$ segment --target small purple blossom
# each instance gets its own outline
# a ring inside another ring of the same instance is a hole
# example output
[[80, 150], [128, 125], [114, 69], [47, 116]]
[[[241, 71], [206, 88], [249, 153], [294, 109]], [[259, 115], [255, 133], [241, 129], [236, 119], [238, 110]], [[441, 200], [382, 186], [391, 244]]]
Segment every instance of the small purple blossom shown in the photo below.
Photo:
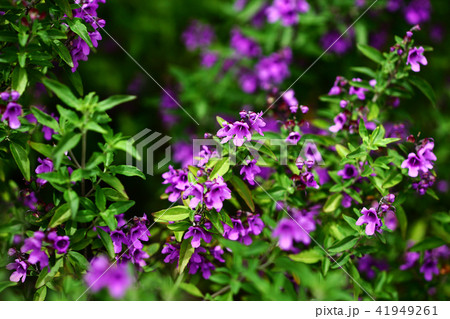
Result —
[[421, 23], [426, 22], [430, 19], [431, 9], [431, 4], [429, 0], [413, 0], [406, 6], [404, 10], [404, 14], [406, 21], [412, 25], [420, 24]]
[[244, 175], [244, 179], [251, 185], [254, 185], [255, 183], [254, 181], [255, 175], [261, 172], [260, 168], [255, 164], [257, 163], [256, 159], [252, 159], [254, 160], [247, 160], [247, 165], [242, 166], [241, 170], [240, 171], [240, 175]]
[[419, 173], [420, 170], [425, 172], [429, 171], [422, 159], [414, 153], [409, 153], [407, 159], [402, 162], [401, 167], [402, 168], [408, 168], [408, 175], [411, 177], [417, 177]]
[[369, 209], [363, 208], [361, 212], [363, 215], [357, 220], [356, 225], [361, 226], [359, 225], [367, 224], [365, 231], [368, 236], [372, 236], [375, 232], [376, 231], [380, 231], [382, 224], [381, 220], [378, 216], [376, 211], [373, 207]]
[[208, 190], [205, 196], [205, 203], [208, 209], [215, 208], [218, 212], [222, 209], [223, 205], [223, 200], [231, 198], [231, 190], [227, 186], [223, 179], [223, 177], [219, 176], [212, 182], [207, 182], [205, 183], [208, 189]]
[[110, 266], [110, 264], [107, 257], [103, 256], [93, 258], [90, 267], [84, 278], [86, 284], [93, 292], [97, 292], [104, 288], [107, 288], [111, 296], [116, 299], [123, 297], [128, 289], [132, 285], [133, 280], [127, 269], [127, 264], [115, 264]]
[[185, 45], [190, 52], [198, 48], [205, 48], [209, 46], [212, 42], [215, 36], [213, 29], [209, 25], [201, 23], [201, 22], [194, 20], [184, 32], [183, 31], [182, 38]]
[[298, 23], [299, 19], [299, 14], [309, 11], [309, 5], [306, 0], [274, 0], [271, 6], [266, 9], [266, 13], [268, 22], [273, 23], [280, 20], [284, 26], [290, 26]]
[[420, 272], [424, 274], [424, 277], [426, 281], [431, 281], [433, 277], [433, 275], [439, 275], [438, 260], [431, 252], [427, 251], [425, 253], [424, 261], [420, 269]]
[[335, 124], [329, 128], [329, 131], [335, 133], [343, 129], [344, 126], [347, 120], [347, 118], [345, 114], [344, 113], [340, 113], [334, 118], [334, 122]]
[[201, 241], [202, 238], [205, 243], [210, 243], [212, 238], [210, 234], [201, 227], [199, 226], [191, 226], [185, 234], [183, 239], [187, 239], [191, 237], [192, 237], [191, 243], [192, 247], [196, 248], [200, 247]]
[[25, 261], [22, 261], [18, 259], [17, 259], [12, 263], [8, 263], [10, 264], [6, 265], [6, 269], [11, 270], [16, 270], [11, 274], [10, 279], [10, 281], [15, 282], [23, 281], [22, 282], [22, 284], [25, 280], [27, 275], [27, 271], [28, 265]]
[[426, 58], [423, 54], [425, 50], [424, 49], [423, 47], [415, 47], [409, 50], [406, 64], [411, 66], [412, 71], [417, 72], [421, 71], [420, 70], [420, 64], [424, 65], [424, 66], [428, 64], [428, 62]]
[[291, 132], [285, 140], [286, 143], [293, 145], [297, 145], [301, 138], [301, 136], [299, 132], [293, 131], [295, 132]]
[[11, 129], [18, 129], [21, 125], [19, 118], [22, 114], [22, 108], [20, 104], [13, 102], [9, 102], [3, 115], [1, 119], [3, 121], [7, 120], [9, 125]]
[[343, 169], [339, 171], [338, 171], [337, 175], [342, 177], [344, 179], [350, 179], [358, 176], [358, 172], [357, 168], [353, 165], [349, 164], [345, 164]]
[[[53, 168], [53, 163], [51, 159], [47, 158], [43, 160], [40, 158], [38, 158], [38, 162], [41, 164], [36, 167], [35, 172], [37, 174], [41, 174], [45, 173], [52, 172], [54, 167]], [[36, 181], [37, 184], [41, 186], [47, 183], [47, 181], [43, 179], [39, 178], [37, 178]]]
[[261, 53], [261, 48], [254, 40], [243, 35], [239, 29], [235, 29], [231, 31], [231, 38], [230, 43], [231, 47], [235, 50], [237, 54], [246, 57], [251, 58], [259, 56]]
[[[351, 86], [349, 90], [349, 94], [352, 95], [356, 95], [359, 100], [366, 100], [364, 99], [366, 98], [365, 93], [369, 90], [362, 87], [357, 87]], [[352, 81], [355, 82], [361, 82], [363, 81], [359, 78], [353, 78]]]

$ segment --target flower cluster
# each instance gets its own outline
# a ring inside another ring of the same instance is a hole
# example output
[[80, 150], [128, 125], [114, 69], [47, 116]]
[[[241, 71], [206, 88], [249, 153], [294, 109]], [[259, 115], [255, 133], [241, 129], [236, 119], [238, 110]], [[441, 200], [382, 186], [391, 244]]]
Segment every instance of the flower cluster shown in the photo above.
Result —
[[105, 256], [99, 256], [93, 258], [90, 264], [90, 268], [84, 277], [86, 284], [93, 292], [97, 292], [104, 288], [108, 289], [110, 295], [114, 298], [120, 298], [124, 296], [126, 292], [133, 282], [133, 278], [130, 274], [126, 263], [120, 264], [115, 263], [111, 265], [107, 257]]
[[231, 31], [231, 36], [230, 45], [235, 51], [238, 56], [241, 56], [251, 58], [257, 57], [261, 55], [261, 49], [257, 42], [250, 38], [243, 35], [239, 29], [235, 29]]
[[356, 225], [360, 226], [362, 225], [366, 225], [365, 231], [366, 235], [370, 236], [374, 235], [375, 231], [381, 233], [382, 231], [381, 226], [382, 228], [383, 223], [381, 218], [384, 216], [386, 227], [392, 229], [396, 229], [397, 220], [395, 216], [395, 207], [392, 205], [395, 200], [395, 194], [389, 194], [381, 199], [380, 204], [376, 208], [372, 207], [368, 209], [364, 207], [361, 212], [362, 214], [356, 222]]
[[274, 0], [271, 6], [266, 9], [267, 20], [271, 23], [281, 20], [282, 24], [285, 26], [290, 26], [298, 23], [299, 19], [299, 14], [308, 12], [310, 7], [306, 0]]
[[[102, 39], [102, 37], [98, 29], [99, 28], [103, 28], [105, 25], [105, 20], [97, 17], [97, 10], [100, 3], [105, 3], [106, 0], [75, 0], [75, 2], [78, 6], [78, 8], [73, 10], [73, 16], [82, 19], [91, 26], [95, 30], [92, 32], [88, 32], [90, 38], [94, 47], [98, 47], [98, 41]], [[90, 53], [90, 47], [84, 40], [77, 36], [71, 43], [71, 53], [73, 64], [72, 72], [75, 72], [79, 65], [78, 61], [87, 61], [88, 57]]]
[[117, 255], [116, 258], [121, 263], [130, 261], [132, 263], [140, 267], [144, 267], [146, 264], [145, 259], [149, 258], [149, 256], [143, 249], [143, 242], [148, 241], [150, 234], [148, 227], [148, 220], [145, 214], [141, 217], [135, 217], [128, 222], [124, 218], [124, 214], [115, 216], [118, 222], [117, 229], [111, 232], [108, 227], [102, 227], [102, 229], [109, 233], [114, 247], [114, 251]]
[[[310, 233], [316, 229], [316, 217], [320, 211], [320, 206], [314, 206], [309, 209], [298, 209], [287, 206], [285, 210], [290, 217], [281, 219], [272, 234], [273, 237], [277, 237], [279, 246], [282, 250], [297, 252], [300, 250], [293, 245], [300, 242], [308, 246], [311, 242], [311, 237]], [[277, 204], [278, 209], [284, 206], [281, 204]]]
[[233, 143], [237, 146], [242, 146], [245, 141], [251, 141], [252, 137], [252, 133], [256, 132], [257, 133], [263, 136], [262, 128], [267, 125], [262, 118], [263, 113], [261, 111], [260, 113], [241, 111], [240, 113], [241, 121], [235, 121], [232, 125], [227, 122], [222, 122], [222, 128], [216, 133], [217, 137], [222, 138], [221, 143], [225, 143], [232, 139], [233, 139]]
[[24, 282], [27, 275], [27, 270], [30, 266], [39, 264], [41, 270], [45, 267], [49, 266], [49, 259], [48, 250], [54, 250], [59, 254], [63, 254], [67, 253], [70, 244], [70, 240], [68, 236], [59, 236], [55, 230], [48, 232], [47, 234], [41, 231], [36, 231], [32, 237], [25, 239], [24, 244], [21, 246], [20, 251], [14, 248], [10, 248], [8, 252], [9, 256], [15, 257], [15, 262], [8, 264], [6, 268], [10, 270], [15, 270], [11, 275], [10, 280], [16, 282], [20, 280]]
[[434, 144], [434, 140], [430, 138], [426, 138], [417, 143], [416, 147], [416, 151], [408, 154], [408, 158], [402, 162], [401, 168], [407, 168], [409, 177], [419, 177], [421, 181], [414, 182], [412, 186], [420, 195], [424, 195], [429, 187], [433, 185], [436, 179], [432, 172], [434, 165], [434, 163], [437, 159], [436, 155], [433, 152]]
[[[447, 262], [450, 257], [450, 250], [448, 246], [444, 245], [437, 248], [430, 250], [424, 252], [424, 257], [423, 262], [420, 268], [420, 272], [423, 273], [424, 277], [426, 281], [431, 281], [434, 275], [439, 275], [440, 273], [438, 265], [440, 260]], [[415, 266], [418, 262], [420, 258], [420, 252], [408, 251], [403, 255], [404, 263], [400, 266], [400, 270], [406, 270], [411, 268]], [[413, 242], [409, 242], [408, 247], [409, 249], [413, 244]]]
[[208, 25], [200, 22], [196, 20], [193, 20], [187, 29], [183, 32], [182, 37], [184, 43], [188, 50], [192, 51], [198, 49], [203, 49], [208, 47], [212, 42], [215, 36], [213, 29]]
[[[224, 231], [223, 236], [227, 239], [240, 242], [245, 245], [250, 245], [252, 242], [252, 238], [249, 236], [253, 234], [256, 236], [260, 234], [263, 230], [265, 225], [259, 216], [259, 214], [253, 214], [249, 212], [245, 212], [237, 211], [237, 218], [231, 218], [232, 226], [223, 223]], [[243, 222], [243, 217], [246, 217], [246, 223]]]
[[[12, 129], [18, 129], [21, 125], [19, 118], [23, 113], [21, 105], [16, 102], [20, 98], [20, 94], [16, 91], [9, 92], [5, 91], [0, 93], [1, 100], [8, 103], [1, 118], [2, 121], [8, 121], [9, 127]], [[3, 110], [3, 106], [1, 109]]]

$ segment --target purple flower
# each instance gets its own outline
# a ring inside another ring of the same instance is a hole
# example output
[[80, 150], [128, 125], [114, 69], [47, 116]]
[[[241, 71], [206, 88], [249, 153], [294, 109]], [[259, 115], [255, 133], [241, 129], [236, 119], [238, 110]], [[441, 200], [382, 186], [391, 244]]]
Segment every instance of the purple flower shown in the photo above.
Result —
[[231, 31], [231, 38], [230, 43], [231, 47], [235, 50], [237, 54], [250, 58], [259, 56], [261, 53], [261, 49], [259, 45], [255, 41], [250, 38], [244, 36], [239, 29], [235, 29]]
[[422, 47], [416, 48], [418, 47], [415, 47], [409, 50], [406, 64], [411, 66], [412, 71], [417, 72], [421, 71], [420, 70], [420, 64], [425, 65], [429, 64], [426, 58], [423, 54], [424, 52], [424, 48]]
[[144, 215], [129, 231], [129, 245], [133, 246], [137, 249], [142, 249], [144, 245], [140, 242], [142, 241], [148, 241], [151, 235], [147, 226], [145, 222], [146, 222], [147, 219], [145, 213]]
[[194, 20], [184, 32], [183, 31], [182, 38], [184, 43], [189, 51], [192, 51], [198, 48], [205, 48], [209, 46], [215, 37], [213, 29], [209, 25], [201, 23], [198, 21]]
[[233, 141], [236, 146], [242, 146], [245, 141], [246, 137], [247, 141], [251, 141], [252, 136], [247, 123], [237, 121], [235, 122], [234, 122], [233, 126], [230, 131], [230, 133], [233, 137], [234, 134], [234, 138]]
[[259, 214], [254, 215], [250, 216], [249, 216], [247, 220], [249, 227], [248, 229], [252, 234], [256, 236], [260, 234], [265, 226], [263, 222], [259, 216]]
[[421, 158], [414, 153], [409, 153], [408, 158], [402, 162], [401, 168], [408, 168], [408, 175], [411, 177], [417, 177], [420, 170], [424, 172], [428, 172], [428, 168], [423, 164], [425, 164]]
[[[41, 163], [41, 164], [36, 167], [35, 172], [37, 174], [41, 174], [51, 172], [53, 171], [53, 163], [51, 159], [47, 158], [43, 160], [40, 158], [38, 158], [38, 162]], [[47, 183], [47, 181], [43, 179], [39, 178], [37, 178], [36, 183], [41, 186]]]
[[278, 244], [279, 242], [280, 249], [288, 251], [293, 250], [294, 246], [293, 247], [293, 242], [299, 242], [302, 237], [302, 231], [300, 227], [291, 219], [284, 218], [280, 221], [275, 229], [272, 234], [273, 237], [279, 237]]
[[433, 169], [433, 165], [434, 166], [433, 162], [437, 160], [436, 156], [432, 151], [434, 147], [434, 141], [431, 139], [425, 139], [421, 141], [422, 144], [418, 149], [417, 153], [423, 162], [424, 166], [428, 169]]
[[350, 179], [355, 177], [358, 176], [358, 172], [355, 166], [350, 164], [345, 164], [343, 169], [339, 171], [338, 171], [337, 175], [342, 177], [344, 179]]
[[262, 118], [263, 113], [262, 111], [258, 113], [256, 113], [251, 111], [247, 113], [248, 118], [248, 122], [250, 129], [250, 130], [254, 131], [263, 136], [264, 136], [262, 129], [267, 126], [265, 122]]
[[161, 252], [163, 253], [161, 254], [167, 254], [167, 255], [164, 260], [165, 263], [172, 263], [179, 260], [179, 247], [171, 244], [165, 244], [165, 245]]
[[267, 90], [274, 86], [278, 85], [285, 79], [290, 75], [288, 64], [290, 63], [291, 57], [291, 53], [290, 49], [286, 49], [286, 51], [281, 53], [274, 53], [268, 57], [264, 57], [256, 64], [255, 68], [257, 76], [260, 82], [261, 87], [265, 90]]
[[256, 165], [256, 159], [252, 159], [254, 160], [247, 160], [247, 165], [242, 166], [241, 170], [240, 171], [240, 175], [244, 175], [244, 179], [247, 180], [250, 185], [254, 185], [255, 183], [254, 181], [255, 175], [261, 172], [260, 168]]
[[364, 255], [359, 259], [358, 264], [358, 269], [361, 273], [365, 273], [366, 275], [369, 279], [373, 279], [376, 275], [375, 271], [375, 267], [382, 271], [388, 270], [388, 266], [386, 262], [379, 260], [373, 258], [372, 256], [368, 255]]
[[2, 99], [4, 101], [8, 101], [10, 97], [10, 93], [6, 91], [2, 92], [0, 94], [0, 99]]
[[301, 137], [300, 133], [293, 131], [295, 132], [291, 132], [285, 140], [286, 143], [294, 145], [298, 145], [296, 144], [300, 141]]
[[403, 4], [403, 0], [388, 0], [388, 1], [386, 5], [386, 9], [391, 12], [393, 12], [399, 10]]
[[357, 220], [356, 225], [361, 226], [359, 225], [367, 224], [365, 231], [367, 235], [372, 236], [375, 232], [376, 231], [380, 231], [380, 229], [382, 225], [382, 223], [380, 219], [377, 214], [376, 210], [373, 208], [368, 209], [364, 208], [363, 208], [361, 212], [363, 215]]
[[209, 51], [205, 51], [207, 52], [203, 52], [201, 56], [201, 65], [206, 68], [211, 68], [217, 61], [218, 57], [217, 53], [216, 53]]
[[48, 257], [45, 252], [41, 250], [42, 246], [42, 241], [45, 237], [44, 233], [40, 231], [36, 231], [32, 237], [25, 239], [24, 244], [21, 248], [21, 252], [24, 253], [31, 251], [27, 261], [32, 264], [36, 264], [39, 263], [41, 270], [48, 265]]
[[24, 205], [28, 207], [33, 211], [34, 211], [37, 209], [37, 205], [36, 205], [38, 201], [36, 196], [35, 192], [29, 192], [28, 194], [23, 197], [23, 201]]
[[309, 4], [304, 0], [274, 0], [272, 6], [269, 6], [266, 10], [267, 19], [271, 24], [281, 19], [283, 26], [290, 26], [298, 23], [299, 19], [299, 13], [304, 13], [309, 11]]
[[207, 182], [205, 183], [208, 189], [208, 190], [205, 196], [205, 203], [208, 209], [215, 208], [218, 212], [222, 209], [223, 205], [223, 200], [231, 198], [231, 190], [227, 186], [223, 179], [223, 177], [219, 176], [212, 182]]
[[54, 241], [53, 247], [55, 248], [58, 253], [59, 254], [63, 254], [67, 253], [68, 248], [70, 244], [70, 240], [68, 236], [57, 236]]
[[168, 188], [165, 191], [165, 193], [169, 194], [169, 198], [168, 198], [170, 202], [176, 202], [180, 198], [181, 192], [186, 190], [189, 186], [189, 182], [188, 180], [187, 173], [184, 169], [178, 170], [174, 169], [170, 164], [169, 167], [169, 171], [161, 175], [164, 179], [163, 184], [170, 184]]
[[426, 281], [431, 281], [433, 277], [433, 273], [435, 275], [439, 275], [439, 269], [437, 265], [438, 264], [438, 260], [430, 252], [426, 251], [425, 254], [424, 261], [420, 269], [420, 272], [424, 274], [424, 277]]
[[117, 254], [121, 252], [122, 250], [122, 244], [126, 244], [129, 242], [128, 241], [125, 235], [122, 230], [116, 230], [111, 232], [110, 236], [113, 243], [114, 248], [114, 252]]
[[19, 118], [22, 114], [22, 108], [20, 104], [13, 102], [9, 102], [3, 115], [1, 119], [3, 121], [8, 120], [8, 123], [11, 129], [16, 129], [20, 127], [21, 125]]
[[15, 282], [19, 282], [21, 279], [22, 283], [25, 281], [27, 275], [27, 271], [28, 265], [25, 261], [22, 261], [18, 259], [17, 259], [12, 263], [8, 263], [10, 264], [6, 265], [6, 269], [11, 270], [16, 270], [11, 274], [10, 279], [10, 281]]
[[398, 220], [395, 214], [392, 210], [388, 210], [384, 218], [384, 222], [387, 228], [394, 231], [397, 228], [398, 224]]
[[127, 269], [127, 264], [115, 264], [110, 267], [110, 264], [106, 256], [101, 256], [99, 257], [95, 257], [91, 262], [90, 268], [84, 278], [87, 285], [92, 291], [96, 292], [106, 287], [113, 298], [119, 298], [123, 297], [133, 281]]
[[[356, 95], [359, 100], [365, 100], [366, 97], [364, 93], [368, 91], [369, 90], [361, 87], [357, 87], [351, 86], [349, 90], [349, 94], [352, 95]], [[352, 81], [355, 82], [361, 82], [363, 81], [359, 78], [353, 78]]]
[[350, 37], [346, 36], [341, 36], [340, 32], [334, 31], [330, 31], [322, 36], [320, 41], [323, 49], [330, 51], [328, 52], [333, 52], [339, 55], [341, 55], [347, 52], [352, 46], [352, 40]]
[[340, 113], [334, 118], [334, 122], [335, 124], [329, 128], [330, 131], [334, 133], [338, 132], [338, 131], [342, 130], [347, 120], [347, 118], [345, 114], [344, 113]]
[[230, 225], [224, 224], [224, 232], [223, 234], [224, 238], [234, 241], [238, 241], [245, 245], [249, 245], [252, 243], [252, 239], [249, 235], [249, 230], [244, 227], [241, 220], [232, 218], [231, 221], [232, 221], [233, 227], [228, 226]]
[[418, 252], [406, 252], [404, 256], [404, 259], [405, 263], [401, 265], [400, 265], [399, 269], [403, 271], [408, 269], [414, 266], [417, 261], [418, 261], [420, 257], [420, 253]]
[[201, 239], [202, 239], [207, 243], [211, 242], [212, 237], [210, 234], [201, 227], [197, 226], [191, 226], [186, 233], [185, 232], [184, 239], [186, 239], [192, 237], [191, 243], [192, 247], [197, 248], [199, 247], [201, 243]]
[[191, 186], [185, 191], [183, 195], [185, 199], [189, 196], [194, 196], [190, 199], [189, 206], [192, 210], [196, 208], [198, 204], [203, 204], [204, 198], [204, 189], [203, 185], [199, 184], [191, 184]]
[[407, 22], [413, 25], [419, 24], [428, 21], [430, 18], [431, 8], [431, 4], [429, 0], [414, 0], [409, 3], [409, 4], [404, 10], [404, 12], [405, 18]]
[[239, 78], [239, 83], [243, 92], [250, 94], [254, 93], [256, 90], [258, 86], [258, 78], [254, 73], [246, 71], [240, 73]]
[[211, 274], [211, 270], [215, 270], [215, 266], [204, 257], [205, 256], [200, 255], [200, 253], [204, 253], [207, 251], [203, 247], [199, 247], [195, 249], [194, 253], [193, 253], [189, 262], [189, 274], [196, 274], [199, 269], [201, 270], [203, 278], [207, 279], [209, 278]]
[[210, 248], [210, 252], [213, 257], [214, 258], [220, 262], [225, 262], [225, 261], [222, 256], [224, 254], [224, 250], [219, 246], [214, 246], [216, 247]]

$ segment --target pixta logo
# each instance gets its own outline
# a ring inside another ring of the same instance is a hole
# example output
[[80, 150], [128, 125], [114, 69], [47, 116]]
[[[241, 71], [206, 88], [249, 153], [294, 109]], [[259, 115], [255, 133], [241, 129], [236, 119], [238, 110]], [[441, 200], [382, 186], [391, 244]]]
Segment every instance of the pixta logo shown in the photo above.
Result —
[[[127, 156], [126, 161], [127, 165], [133, 165], [144, 173], [153, 176], [155, 168], [156, 164], [159, 170], [171, 161], [171, 146], [166, 144], [172, 139], [168, 136], [165, 136], [158, 132], [154, 132], [147, 128], [130, 138], [127, 142]], [[156, 163], [155, 153], [165, 145], [167, 145], [164, 151], [164, 158], [160, 160]], [[136, 153], [136, 156], [131, 155]]]

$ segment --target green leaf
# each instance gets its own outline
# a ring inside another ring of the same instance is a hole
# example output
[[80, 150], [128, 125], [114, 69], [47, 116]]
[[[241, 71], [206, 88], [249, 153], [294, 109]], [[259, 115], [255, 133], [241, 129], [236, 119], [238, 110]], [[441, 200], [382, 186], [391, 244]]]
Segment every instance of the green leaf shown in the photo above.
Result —
[[367, 143], [369, 138], [369, 135], [363, 119], [360, 119], [359, 126], [359, 134], [362, 139], [365, 143]]
[[336, 145], [335, 146], [336, 150], [339, 155], [341, 158], [345, 158], [350, 151], [346, 147], [339, 144], [338, 144]]
[[1, 281], [0, 284], [0, 292], [1, 292], [7, 288], [10, 287], [15, 286], [19, 283], [15, 282], [7, 281]]
[[72, 72], [71, 69], [67, 69], [67, 71], [66, 73], [69, 79], [76, 91], [80, 96], [83, 96], [83, 85], [81, 77], [79, 72], [78, 71]]
[[47, 293], [47, 288], [48, 287], [44, 286], [40, 288], [36, 290], [36, 291], [33, 298], [34, 301], [44, 301]]
[[43, 268], [36, 282], [35, 287], [37, 289], [38, 289], [46, 284], [52, 280], [59, 270], [63, 263], [63, 258], [59, 258], [51, 268], [49, 272], [47, 267]]
[[238, 177], [233, 175], [230, 180], [230, 181], [234, 188], [248, 206], [253, 213], [255, 210], [255, 205], [252, 198], [252, 194], [250, 190], [243, 180]]
[[71, 216], [72, 219], [75, 219], [78, 211], [79, 205], [79, 198], [77, 194], [74, 190], [70, 189], [67, 189], [64, 193], [64, 198], [69, 205], [70, 206]]
[[63, 223], [68, 220], [71, 216], [71, 209], [68, 203], [66, 203], [56, 208], [53, 216], [48, 226], [48, 228], [53, 228]]
[[73, 251], [69, 251], [67, 255], [68, 259], [69, 259], [70, 263], [80, 270], [83, 271], [89, 268], [89, 263], [87, 259], [81, 254], [77, 252]]
[[77, 146], [81, 138], [81, 133], [70, 132], [62, 137], [59, 141], [57, 145], [53, 150], [53, 157], [56, 170], [57, 169], [58, 169], [61, 163], [63, 157], [67, 151], [71, 150]]
[[420, 77], [413, 75], [411, 75], [408, 79], [408, 80], [411, 84], [415, 86], [429, 99], [434, 107], [436, 107], [436, 98], [435, 93], [431, 85], [425, 80]]
[[383, 188], [386, 189], [390, 188], [398, 184], [402, 181], [403, 177], [402, 174], [399, 173], [394, 171], [389, 175], [382, 185]]
[[[45, 86], [50, 90], [57, 95], [59, 99], [65, 103], [66, 105], [71, 107], [77, 110], [81, 110], [82, 105], [81, 105], [80, 101], [76, 98], [68, 87], [57, 81], [47, 78], [43, 78], [42, 81]], [[65, 21], [71, 21], [69, 20], [65, 19], [67, 20]]]
[[110, 171], [114, 174], [119, 174], [127, 176], [136, 176], [140, 177], [145, 180], [146, 178], [145, 174], [137, 168], [133, 166], [129, 165], [117, 165], [119, 166], [111, 167], [110, 166]]
[[358, 231], [359, 233], [360, 227], [356, 225], [356, 220], [353, 218], [346, 215], [343, 215], [344, 220], [347, 222], [350, 227], [356, 231]]
[[323, 207], [323, 211], [326, 213], [334, 212], [340, 206], [343, 195], [340, 193], [336, 193], [330, 196], [329, 196], [326, 202]]
[[55, 50], [60, 57], [65, 62], [72, 68], [74, 67], [71, 55], [69, 51], [65, 45], [60, 41], [58, 40], [54, 40], [52, 45]]
[[358, 237], [350, 236], [348, 236], [335, 244], [328, 249], [328, 252], [333, 253], [338, 253], [343, 251], [348, 250], [354, 247], [358, 241], [359, 239]]
[[30, 181], [31, 177], [31, 172], [30, 163], [27, 150], [25, 149], [20, 145], [14, 142], [10, 142], [10, 150], [13, 157], [16, 163], [22, 174], [27, 181]]
[[184, 282], [180, 284], [180, 288], [184, 290], [190, 294], [196, 297], [203, 297], [203, 296], [202, 292], [193, 284]]
[[73, 18], [72, 9], [70, 5], [68, 0], [55, 0], [55, 2], [60, 9], [71, 19]]
[[97, 231], [103, 244], [107, 251], [107, 252], [111, 259], [115, 257], [114, 247], [112, 241], [112, 240], [109, 234], [100, 228], [97, 227]]
[[85, 25], [84, 24], [82, 19], [78, 18], [75, 18], [71, 20], [69, 19], [65, 19], [65, 20], [68, 24], [71, 30], [75, 33], [80, 36], [80, 38], [86, 42], [89, 46], [89, 47], [93, 49], [94, 47]]
[[35, 107], [31, 107], [31, 111], [36, 118], [39, 123], [52, 129], [57, 132], [61, 131], [60, 130], [58, 122], [50, 115], [42, 111]]
[[126, 194], [125, 189], [123, 185], [118, 178], [115, 177], [105, 173], [100, 173], [99, 175], [102, 180], [115, 189], [125, 197], [128, 199], [128, 195]]
[[124, 213], [130, 209], [131, 207], [135, 205], [135, 201], [129, 200], [131, 201], [122, 201], [111, 204], [108, 208], [107, 211], [114, 215], [118, 215]]
[[178, 221], [183, 220], [189, 217], [190, 211], [189, 207], [183, 206], [175, 206], [170, 208], [153, 213], [154, 216], [156, 221], [160, 220], [165, 221]]
[[29, 144], [32, 149], [33, 147], [33, 149], [46, 157], [52, 157], [53, 147], [47, 144], [39, 143], [31, 141], [29, 141]]
[[122, 104], [133, 100], [136, 99], [136, 96], [126, 95], [114, 95], [116, 96], [112, 96], [107, 99], [100, 102], [96, 105], [95, 110], [101, 112], [106, 111], [120, 104]]
[[218, 123], [221, 127], [224, 127], [224, 123], [226, 122], [228, 122], [221, 117], [217, 116], [216, 115], [216, 119]]
[[368, 58], [375, 62], [380, 64], [383, 63], [384, 59], [382, 53], [376, 49], [368, 45], [362, 44], [358, 44], [357, 47], [360, 52]]
[[210, 175], [210, 180], [212, 181], [217, 177], [225, 175], [228, 171], [230, 167], [230, 159], [228, 158], [222, 158], [216, 163]]
[[12, 74], [12, 80], [11, 78], [12, 84], [11, 82], [12, 89], [18, 91], [20, 95], [21, 94], [25, 91], [28, 81], [28, 76], [26, 70], [26, 69], [16, 66]]
[[182, 274], [188, 263], [195, 249], [193, 248], [191, 244], [191, 240], [184, 240], [181, 245], [180, 249], [179, 258], [179, 264], [178, 271], [179, 269], [179, 274]]
[[439, 238], [435, 237], [430, 237], [414, 245], [414, 246], [410, 248], [410, 251], [415, 252], [421, 252], [423, 251], [428, 250], [439, 247], [446, 244], [446, 242]]
[[308, 264], [313, 264], [323, 259], [323, 254], [316, 249], [308, 249], [310, 250], [306, 250], [294, 255], [294, 254], [288, 255], [290, 256], [288, 257], [297, 262], [300, 262]]
[[97, 207], [100, 211], [102, 211], [106, 210], [106, 198], [103, 189], [98, 186], [97, 186], [95, 194], [95, 203]]

